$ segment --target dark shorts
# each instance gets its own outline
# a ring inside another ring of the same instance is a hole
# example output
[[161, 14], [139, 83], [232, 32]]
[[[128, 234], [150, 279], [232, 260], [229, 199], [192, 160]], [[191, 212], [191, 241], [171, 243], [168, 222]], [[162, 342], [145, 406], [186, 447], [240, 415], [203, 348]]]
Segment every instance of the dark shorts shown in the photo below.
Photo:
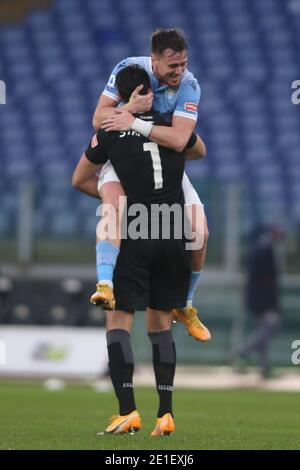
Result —
[[185, 240], [140, 240], [127, 239], [122, 241], [121, 248], [114, 273], [114, 291], [116, 302], [116, 310], [120, 310], [132, 313], [136, 310], [144, 310], [148, 307], [157, 310], [169, 311], [174, 308], [183, 308], [186, 304], [187, 296], [191, 272], [191, 252], [185, 250]]

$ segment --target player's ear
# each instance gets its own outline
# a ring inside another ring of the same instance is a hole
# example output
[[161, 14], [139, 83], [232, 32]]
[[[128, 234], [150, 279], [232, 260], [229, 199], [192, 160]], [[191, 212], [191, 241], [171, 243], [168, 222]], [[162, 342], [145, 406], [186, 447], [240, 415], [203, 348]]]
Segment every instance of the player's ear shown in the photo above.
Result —
[[152, 62], [158, 61], [157, 60], [158, 57], [156, 56], [158, 55], [152, 52], [151, 55]]

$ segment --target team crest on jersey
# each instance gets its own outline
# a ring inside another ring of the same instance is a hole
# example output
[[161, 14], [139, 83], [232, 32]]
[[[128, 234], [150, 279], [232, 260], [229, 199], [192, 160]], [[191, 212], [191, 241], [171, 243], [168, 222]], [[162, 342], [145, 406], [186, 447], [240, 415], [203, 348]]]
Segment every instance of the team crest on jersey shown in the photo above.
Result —
[[95, 134], [92, 139], [91, 143], [91, 147], [93, 148], [97, 146], [98, 145], [98, 141], [97, 134]]
[[195, 103], [191, 102], [186, 102], [184, 105], [184, 109], [190, 111], [197, 112], [198, 107]]

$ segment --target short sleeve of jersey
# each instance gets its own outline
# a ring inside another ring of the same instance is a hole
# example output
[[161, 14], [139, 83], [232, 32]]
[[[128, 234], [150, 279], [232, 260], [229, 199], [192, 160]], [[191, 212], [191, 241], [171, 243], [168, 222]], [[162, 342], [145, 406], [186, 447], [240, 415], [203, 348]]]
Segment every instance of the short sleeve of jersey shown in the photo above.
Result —
[[107, 135], [104, 130], [100, 130], [97, 134], [94, 135], [88, 147], [85, 152], [86, 157], [91, 163], [96, 164], [102, 164], [106, 163], [109, 158], [107, 151]]
[[201, 93], [200, 87], [196, 79], [191, 79], [182, 84], [179, 89], [177, 99], [176, 107], [174, 111], [174, 116], [178, 116], [188, 118], [197, 121], [198, 115], [198, 107], [200, 99]]
[[103, 92], [104, 95], [118, 102], [120, 101], [120, 96], [119, 98], [117, 87], [115, 86], [115, 82], [117, 73], [128, 65], [129, 65], [129, 61], [130, 60], [126, 59], [116, 65], [112, 72]]

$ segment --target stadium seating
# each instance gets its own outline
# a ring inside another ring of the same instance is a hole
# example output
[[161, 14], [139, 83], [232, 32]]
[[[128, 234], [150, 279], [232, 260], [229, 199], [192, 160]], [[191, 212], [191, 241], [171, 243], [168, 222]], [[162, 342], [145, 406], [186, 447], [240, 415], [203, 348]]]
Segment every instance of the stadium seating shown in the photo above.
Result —
[[36, 324], [45, 325], [86, 326], [104, 326], [105, 322], [105, 314], [101, 309], [93, 307], [89, 302], [89, 298], [93, 287], [93, 284], [75, 279], [66, 278], [55, 281], [45, 280], [21, 280], [4, 277], [0, 277], [0, 324], [7, 324], [32, 325]]
[[91, 118], [99, 95], [114, 65], [126, 56], [148, 54], [150, 33], [158, 26], [184, 28], [190, 44], [190, 58], [189, 67], [199, 79], [203, 94], [200, 107], [199, 130], [206, 141], [209, 150], [207, 161], [188, 164], [189, 174], [196, 183], [213, 178], [221, 183], [240, 182], [255, 206], [255, 213], [269, 221], [285, 216], [294, 224], [300, 224], [299, 164], [298, 160], [300, 112], [290, 99], [292, 81], [300, 78], [299, 69], [300, 9], [295, 2], [284, 2], [280, 0], [225, 0], [192, 0], [185, 2], [178, 0], [119, 0], [117, 9], [107, 0], [56, 0], [48, 10], [30, 12], [20, 24], [0, 27], [0, 78], [7, 83], [8, 103], [0, 108], [1, 198], [0, 236], [9, 236], [15, 232], [18, 207], [15, 190], [25, 181], [34, 181], [37, 196], [35, 229], [36, 235], [78, 235], [95, 233], [94, 202], [87, 199], [85, 203], [70, 188], [71, 175], [75, 164], [93, 133]]

